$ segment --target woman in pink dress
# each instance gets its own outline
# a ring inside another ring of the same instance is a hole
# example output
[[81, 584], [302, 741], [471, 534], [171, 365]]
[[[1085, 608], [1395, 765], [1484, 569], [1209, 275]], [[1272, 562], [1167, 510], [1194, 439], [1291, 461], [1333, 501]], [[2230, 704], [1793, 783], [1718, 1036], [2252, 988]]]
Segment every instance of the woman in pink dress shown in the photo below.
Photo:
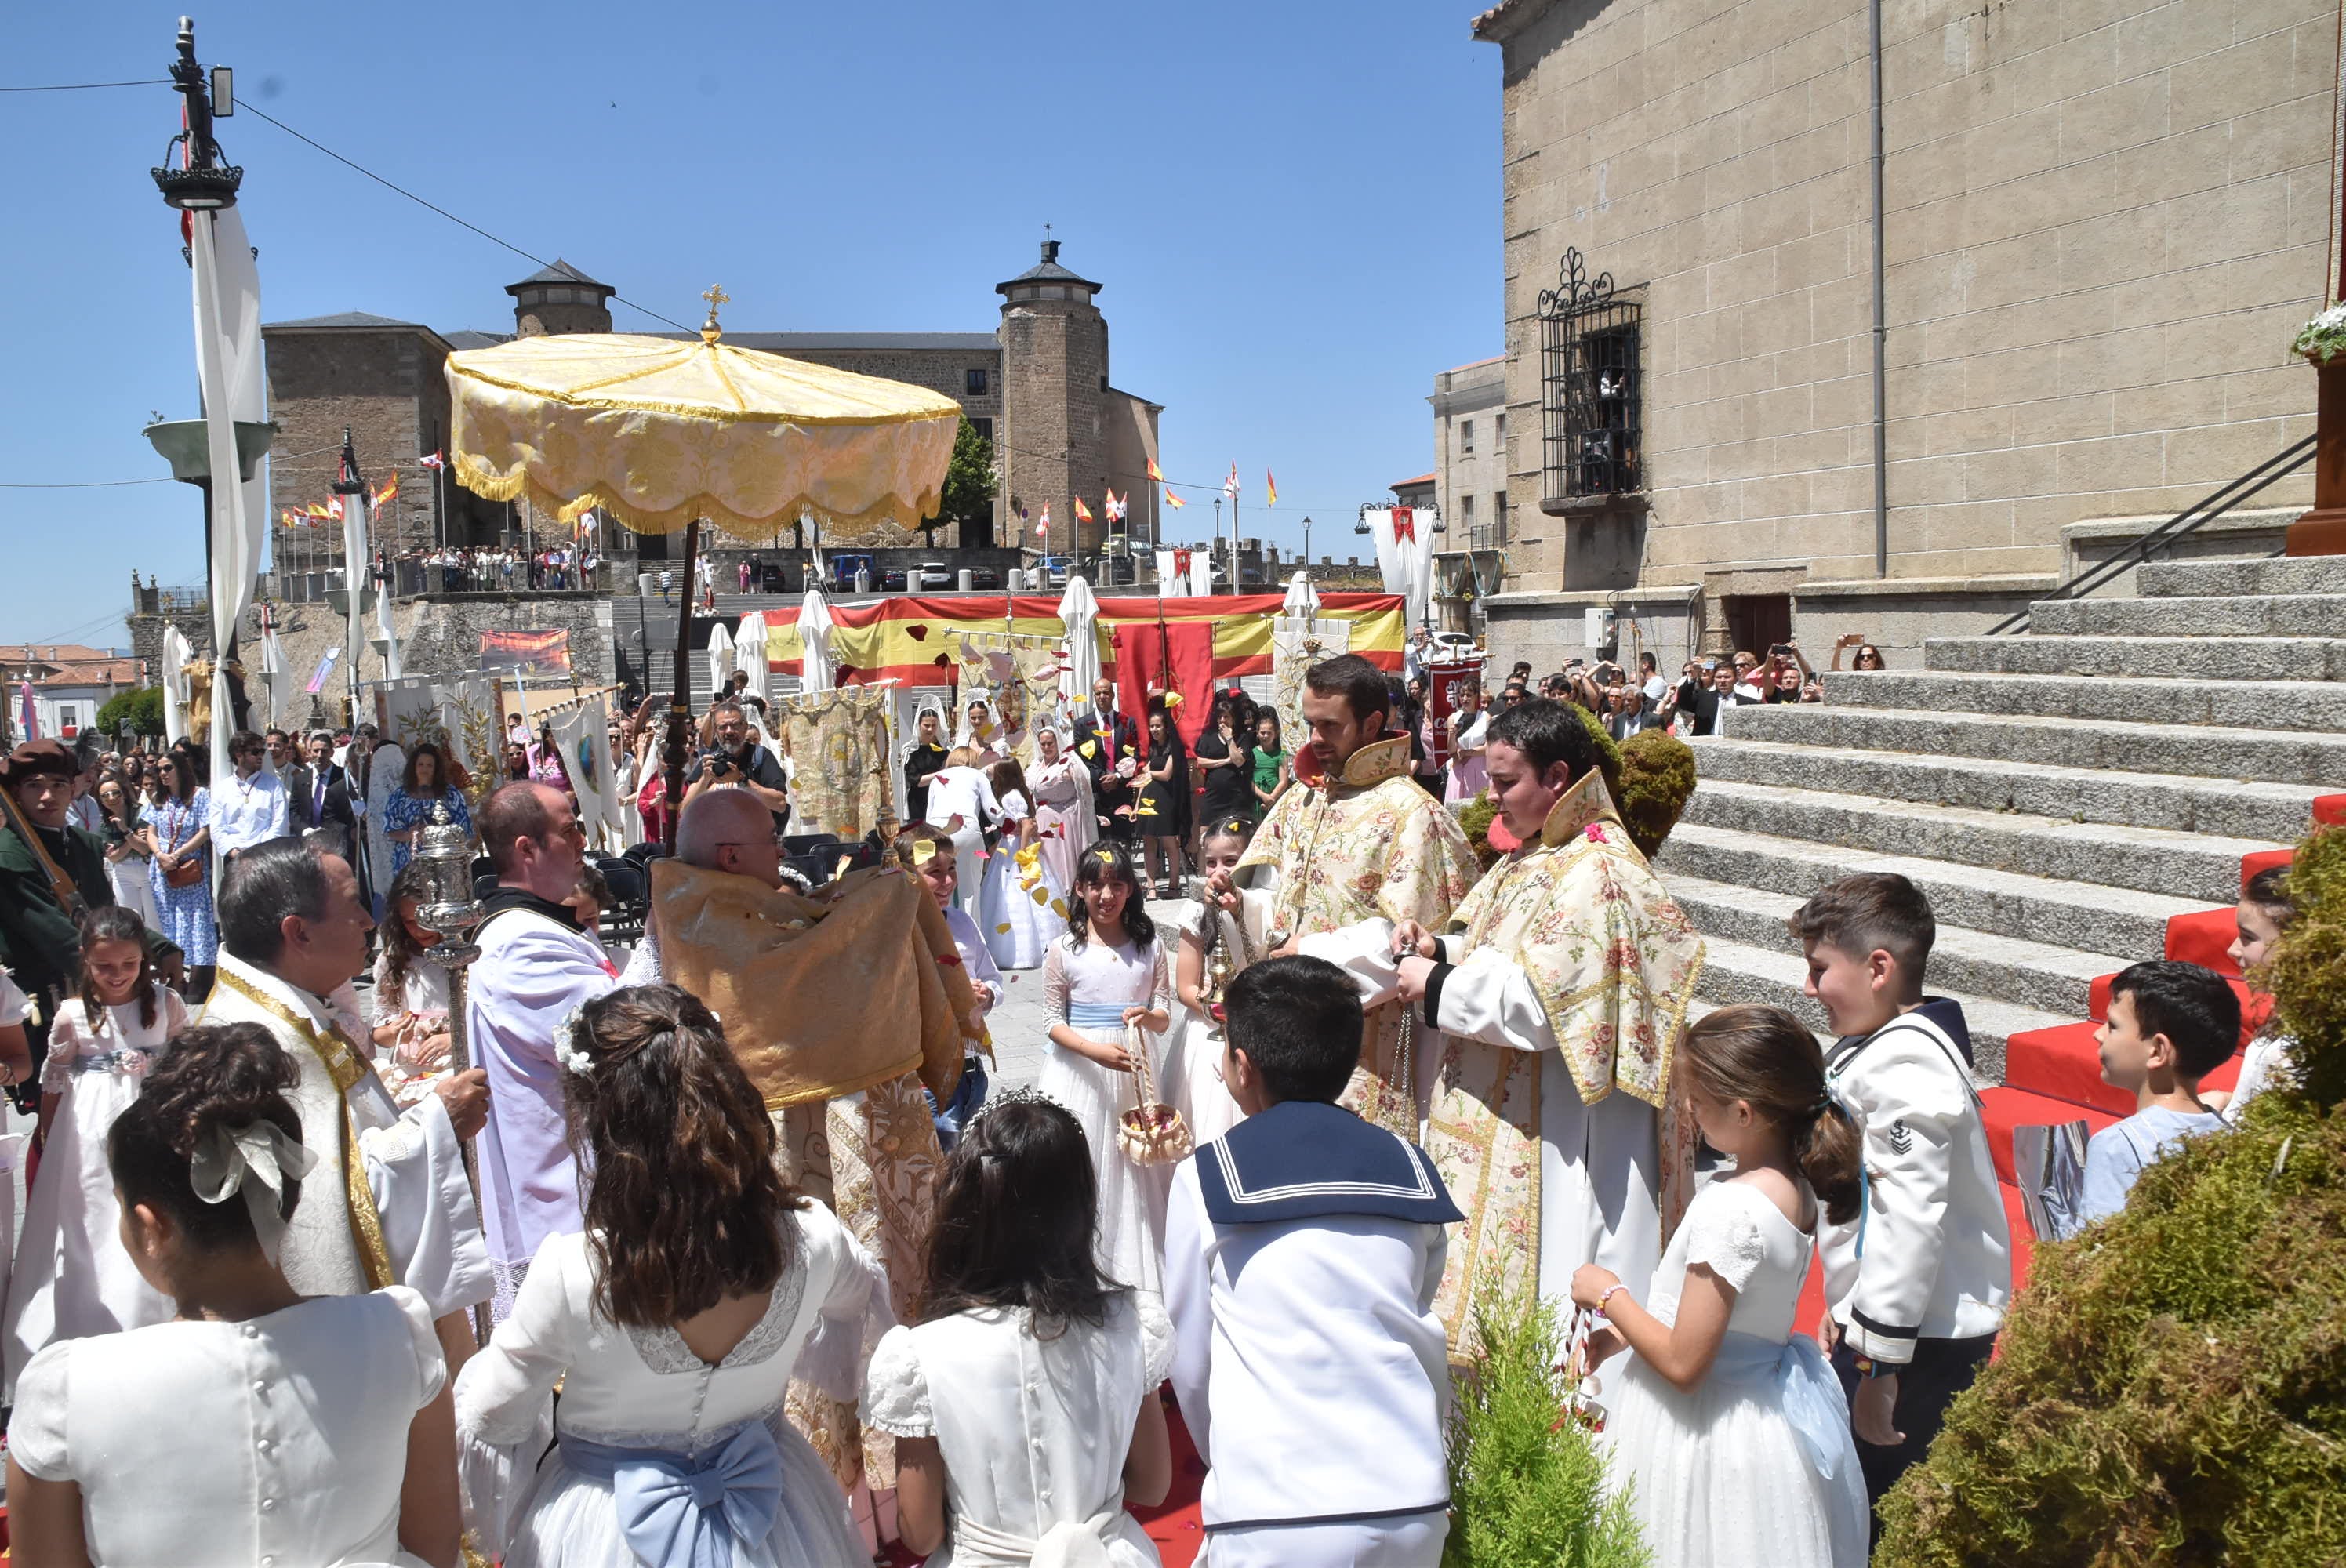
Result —
[[1054, 881], [1059, 888], [1072, 888], [1078, 860], [1096, 839], [1096, 820], [1088, 769], [1068, 745], [1064, 732], [1046, 726], [1036, 730], [1037, 761], [1025, 774], [1035, 798], [1035, 814], [1043, 856]]

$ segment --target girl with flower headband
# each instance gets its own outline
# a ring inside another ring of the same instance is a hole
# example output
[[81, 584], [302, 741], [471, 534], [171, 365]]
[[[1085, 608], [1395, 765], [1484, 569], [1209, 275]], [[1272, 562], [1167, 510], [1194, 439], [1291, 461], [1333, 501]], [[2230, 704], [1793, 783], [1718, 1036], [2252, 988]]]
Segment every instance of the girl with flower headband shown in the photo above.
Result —
[[[1075, 1115], [1086, 1137], [1099, 1196], [1098, 1249], [1103, 1270], [1117, 1284], [1158, 1293], [1162, 1272], [1161, 1195], [1150, 1175], [1127, 1158], [1117, 1145], [1118, 1115], [1135, 1105], [1143, 1053], [1153, 1054], [1170, 1023], [1170, 966], [1143, 901], [1138, 879], [1123, 848], [1101, 843], [1081, 857], [1069, 904], [1067, 931], [1054, 942], [1045, 961], [1045, 1002], [1051, 1023], [1036, 1087]], [[1128, 1044], [1137, 1030], [1140, 1043], [1137, 1050]]]
[[276, 1256], [307, 1178], [340, 1182], [340, 1166], [304, 1147], [291, 1094], [300, 1072], [265, 1026], [248, 1023], [192, 1028], [181, 1033], [106, 1135], [110, 1178], [122, 1201], [119, 1248], [155, 1291], [176, 1305], [176, 1319], [100, 1338], [59, 1341], [36, 1355], [19, 1378], [6, 1474], [12, 1543], [19, 1562], [132, 1568], [251, 1568], [252, 1564], [387, 1563], [408, 1568], [456, 1563], [460, 1533], [454, 1445], [443, 1353], [424, 1298], [402, 1285], [358, 1295], [302, 1298], [285, 1278]]
[[1272, 896], [1262, 890], [1232, 891], [1228, 909], [1205, 889], [1203, 878], [1235, 870], [1249, 845], [1251, 820], [1235, 816], [1210, 822], [1201, 830], [1198, 901], [1184, 908], [1192, 911], [1182, 927], [1175, 972], [1177, 993], [1182, 1006], [1164, 1051], [1163, 1088], [1167, 1101], [1182, 1114], [1198, 1146], [1228, 1132], [1243, 1115], [1222, 1074], [1225, 1037], [1218, 993], [1229, 979], [1269, 953]]
[[1036, 1560], [1154, 1568], [1158, 1553], [1124, 1505], [1161, 1503], [1172, 1477], [1165, 1415], [1156, 1392], [1173, 1361], [1173, 1329], [1159, 1301], [1104, 1277], [1096, 1247], [1096, 1180], [1084, 1130], [1069, 1111], [1032, 1090], [1013, 1090], [985, 1106], [971, 1123], [939, 1180], [924, 1293], [914, 1325], [892, 1329], [876, 1348], [865, 1382], [865, 1423], [896, 1439], [898, 1524], [906, 1546], [937, 1563], [1009, 1566]]
[[[514, 1509], [502, 1553], [506, 1568], [638, 1568], [639, 1563], [845, 1564], [867, 1560], [838, 1482], [782, 1413], [784, 1392], [795, 1375], [842, 1400], [861, 1390], [866, 1311], [873, 1306], [874, 1264], [828, 1208], [804, 1196], [776, 1171], [774, 1130], [763, 1101], [733, 1056], [715, 1014], [678, 986], [626, 986], [584, 1003], [556, 1034], [571, 1141], [585, 1181], [584, 1233], [549, 1236], [526, 1270], [511, 1313], [457, 1378], [457, 1430], [470, 1442], [513, 1451], [520, 1473], [536, 1471]], [[558, 1382], [555, 1450], [540, 1461], [544, 1412]]]
[[157, 984], [147, 967], [144, 924], [134, 911], [116, 904], [91, 909], [80, 918], [80, 972], [77, 991], [57, 1007], [42, 1081], [43, 1156], [26, 1199], [25, 1221], [5, 1319], [5, 1381], [10, 1389], [32, 1355], [52, 1342], [167, 1321], [170, 1304], [144, 1280], [118, 1243], [119, 1211], [107, 1162], [107, 1131], [138, 1095], [141, 1081], [189, 1023], [188, 1011], [177, 993]]

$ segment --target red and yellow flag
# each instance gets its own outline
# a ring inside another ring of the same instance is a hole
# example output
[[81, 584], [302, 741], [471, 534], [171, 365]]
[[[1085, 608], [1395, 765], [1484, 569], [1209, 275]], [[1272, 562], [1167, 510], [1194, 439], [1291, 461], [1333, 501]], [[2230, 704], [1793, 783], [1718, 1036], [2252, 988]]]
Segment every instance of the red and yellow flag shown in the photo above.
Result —
[[1165, 504], [1173, 508], [1178, 509], [1185, 507], [1188, 504], [1177, 495], [1168, 485], [1163, 492]]
[[1266, 473], [1267, 505], [1275, 506], [1277, 500], [1275, 478], [1268, 468]]
[[1079, 524], [1089, 524], [1095, 520], [1092, 514], [1079, 496], [1073, 497], [1073, 504], [1076, 519]]
[[1156, 461], [1152, 458], [1148, 460], [1147, 466], [1148, 477], [1152, 481], [1161, 484], [1165, 483], [1164, 477]]

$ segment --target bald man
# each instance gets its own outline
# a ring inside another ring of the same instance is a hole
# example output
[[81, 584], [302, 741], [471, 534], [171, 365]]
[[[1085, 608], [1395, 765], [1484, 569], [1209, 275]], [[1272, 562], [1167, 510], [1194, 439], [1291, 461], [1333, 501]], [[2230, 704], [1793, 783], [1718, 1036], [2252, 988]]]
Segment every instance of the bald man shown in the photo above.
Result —
[[[775, 834], [770, 812], [759, 798], [743, 789], [714, 789], [688, 799], [678, 820], [675, 857], [685, 863], [708, 870], [749, 877], [772, 891], [782, 888], [780, 844]], [[648, 920], [643, 935], [620, 978], [622, 985], [660, 984], [666, 977], [655, 923]]]
[[495, 1284], [491, 1315], [502, 1322], [539, 1247], [549, 1236], [573, 1234], [582, 1229], [578, 1175], [567, 1137], [561, 1071], [555, 1052], [555, 1033], [578, 1007], [618, 985], [607, 955], [564, 901], [577, 891], [584, 842], [568, 795], [538, 782], [518, 780], [495, 790], [478, 813], [482, 841], [496, 870], [499, 884], [474, 934], [482, 953], [471, 967], [466, 1023], [475, 1064], [487, 1071], [491, 1115], [477, 1145], [481, 1207]]

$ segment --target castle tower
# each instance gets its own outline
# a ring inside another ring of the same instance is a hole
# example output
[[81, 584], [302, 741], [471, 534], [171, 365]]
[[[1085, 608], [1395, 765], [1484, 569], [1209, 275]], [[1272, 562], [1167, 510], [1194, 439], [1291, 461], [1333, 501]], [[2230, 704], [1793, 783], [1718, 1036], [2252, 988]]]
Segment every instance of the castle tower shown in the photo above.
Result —
[[594, 280], [558, 258], [553, 265], [507, 287], [506, 291], [515, 298], [515, 329], [518, 337], [612, 331], [612, 320], [607, 302], [616, 290]]
[[[1107, 442], [1101, 411], [1108, 384], [1107, 325], [1092, 300], [1101, 286], [1059, 265], [1059, 241], [1046, 239], [1037, 266], [995, 287], [1004, 299], [997, 336], [1001, 346], [1005, 426], [996, 435], [1009, 517], [1022, 506], [1036, 520], [1047, 504], [1054, 522], [1049, 545], [1053, 554], [1066, 554], [1076, 536], [1073, 498], [1080, 494], [1096, 519], [1076, 542], [1077, 553], [1092, 552], [1106, 529], [1105, 495], [1108, 481]], [[1026, 535], [1014, 542], [1030, 547], [1035, 544], [1030, 521]]]

